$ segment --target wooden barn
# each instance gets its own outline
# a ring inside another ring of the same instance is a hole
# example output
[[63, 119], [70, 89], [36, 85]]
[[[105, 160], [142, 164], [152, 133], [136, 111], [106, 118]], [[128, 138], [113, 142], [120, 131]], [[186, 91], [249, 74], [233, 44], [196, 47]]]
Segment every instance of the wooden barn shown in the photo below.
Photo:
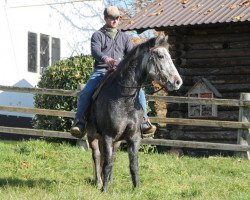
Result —
[[[154, 29], [157, 31], [163, 31], [169, 36], [170, 52], [175, 64], [184, 80], [184, 84], [180, 91], [176, 93], [170, 93], [169, 95], [185, 96], [201, 79], [207, 80], [220, 95], [218, 98], [229, 99], [239, 99], [242, 92], [250, 92], [250, 0], [158, 0], [148, 6], [129, 21], [123, 23], [122, 30], [135, 30], [140, 33], [148, 29]], [[192, 140], [218, 142], [233, 143], [237, 143], [237, 129], [232, 129], [212, 128], [188, 126], [169, 126], [168, 124], [166, 133], [162, 134], [163, 137], [168, 138], [186, 140]], [[239, 114], [239, 107], [234, 107], [218, 106], [216, 116], [212, 117], [218, 120], [232, 120], [237, 121]], [[188, 104], [169, 104], [168, 109], [167, 116], [189, 118]]]

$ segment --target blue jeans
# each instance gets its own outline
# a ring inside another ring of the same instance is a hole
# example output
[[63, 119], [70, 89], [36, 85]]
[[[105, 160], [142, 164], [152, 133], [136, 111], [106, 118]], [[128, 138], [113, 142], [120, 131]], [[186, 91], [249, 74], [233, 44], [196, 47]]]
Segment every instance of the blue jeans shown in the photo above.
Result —
[[144, 118], [147, 119], [148, 118], [147, 111], [147, 105], [146, 100], [145, 93], [143, 89], [140, 89], [139, 94], [139, 101], [142, 106], [144, 113]]
[[[91, 102], [92, 95], [94, 94], [95, 89], [100, 82], [103, 77], [106, 73], [107, 72], [94, 70], [90, 78], [87, 82], [84, 88], [81, 92], [78, 102], [77, 107], [75, 118], [79, 120], [85, 117], [86, 113], [87, 110]], [[144, 111], [144, 117], [147, 118], [146, 99], [144, 91], [141, 89], [140, 88], [139, 95], [139, 101]]]

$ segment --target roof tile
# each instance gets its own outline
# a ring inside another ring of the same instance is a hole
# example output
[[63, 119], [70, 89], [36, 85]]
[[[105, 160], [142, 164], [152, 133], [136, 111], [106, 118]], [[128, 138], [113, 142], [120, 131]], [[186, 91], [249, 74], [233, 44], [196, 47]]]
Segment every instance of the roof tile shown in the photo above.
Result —
[[121, 29], [126, 30], [132, 30], [147, 29], [163, 27], [180, 26], [192, 25], [205, 24], [224, 23], [235, 22], [241, 22], [250, 21], [250, 0], [188, 0], [187, 3], [181, 3], [181, 0], [157, 0], [149, 5], [131, 19], [126, 21], [121, 25]]

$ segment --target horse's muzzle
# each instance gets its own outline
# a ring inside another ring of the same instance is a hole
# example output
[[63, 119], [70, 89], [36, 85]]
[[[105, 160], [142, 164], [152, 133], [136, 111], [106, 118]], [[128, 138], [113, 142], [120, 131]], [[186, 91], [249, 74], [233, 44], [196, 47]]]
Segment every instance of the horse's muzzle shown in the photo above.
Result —
[[181, 78], [177, 79], [174, 81], [173, 87], [175, 91], [176, 90], [177, 90], [182, 86], [183, 82]]
[[166, 85], [168, 91], [178, 90], [181, 86], [183, 83], [182, 79], [180, 78], [176, 78], [172, 83], [168, 81]]

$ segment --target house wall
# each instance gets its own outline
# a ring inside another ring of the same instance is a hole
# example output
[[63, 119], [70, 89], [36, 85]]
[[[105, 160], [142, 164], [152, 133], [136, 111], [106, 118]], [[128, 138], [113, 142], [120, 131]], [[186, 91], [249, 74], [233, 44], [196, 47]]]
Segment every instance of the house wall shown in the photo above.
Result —
[[[191, 26], [185, 28], [179, 27], [166, 30], [169, 35], [169, 42], [171, 46], [170, 52], [179, 71], [183, 79], [183, 86], [178, 94], [182, 96], [186, 94], [189, 89], [194, 85], [199, 78], [203, 77], [209, 80], [218, 91], [222, 94], [222, 98], [229, 99], [239, 99], [241, 92], [250, 92], [250, 23], [236, 23], [234, 24], [227, 24]], [[233, 129], [209, 128], [203, 127], [181, 126], [168, 126], [168, 131], [177, 130], [181, 130], [181, 135], [179, 131], [178, 139], [189, 140], [197, 140], [232, 143], [236, 143], [237, 139], [237, 130]], [[234, 107], [218, 106], [218, 120], [229, 120], [238, 121], [238, 107]], [[185, 118], [188, 118], [187, 109], [187, 104], [175, 105], [177, 104], [168, 106], [168, 117], [179, 112], [178, 116]]]
[[[64, 1], [58, 1], [54, 0], [46, 1], [49, 5], [44, 5], [45, 1], [39, 0], [34, 1], [28, 0], [24, 1], [14, 0], [8, 0], [4, 1], [0, 1], [0, 53], [1, 57], [0, 78], [0, 85], [26, 87], [32, 87], [36, 86], [40, 78], [39, 57], [39, 52], [38, 55], [38, 70], [36, 73], [32, 72], [28, 72], [28, 32], [32, 32], [37, 33], [38, 39], [40, 34], [45, 34], [51, 37], [60, 38], [61, 46], [61, 59], [80, 54], [90, 54], [90, 38], [93, 32], [101, 27], [103, 22], [102, 15], [104, 7], [102, 0], [96, 1], [90, 1], [74, 3], [59, 3]], [[33, 107], [33, 95], [9, 92], [0, 92], [0, 105], [27, 107]], [[0, 112], [0, 114], [24, 116], [32, 116], [26, 114], [16, 113]]]

